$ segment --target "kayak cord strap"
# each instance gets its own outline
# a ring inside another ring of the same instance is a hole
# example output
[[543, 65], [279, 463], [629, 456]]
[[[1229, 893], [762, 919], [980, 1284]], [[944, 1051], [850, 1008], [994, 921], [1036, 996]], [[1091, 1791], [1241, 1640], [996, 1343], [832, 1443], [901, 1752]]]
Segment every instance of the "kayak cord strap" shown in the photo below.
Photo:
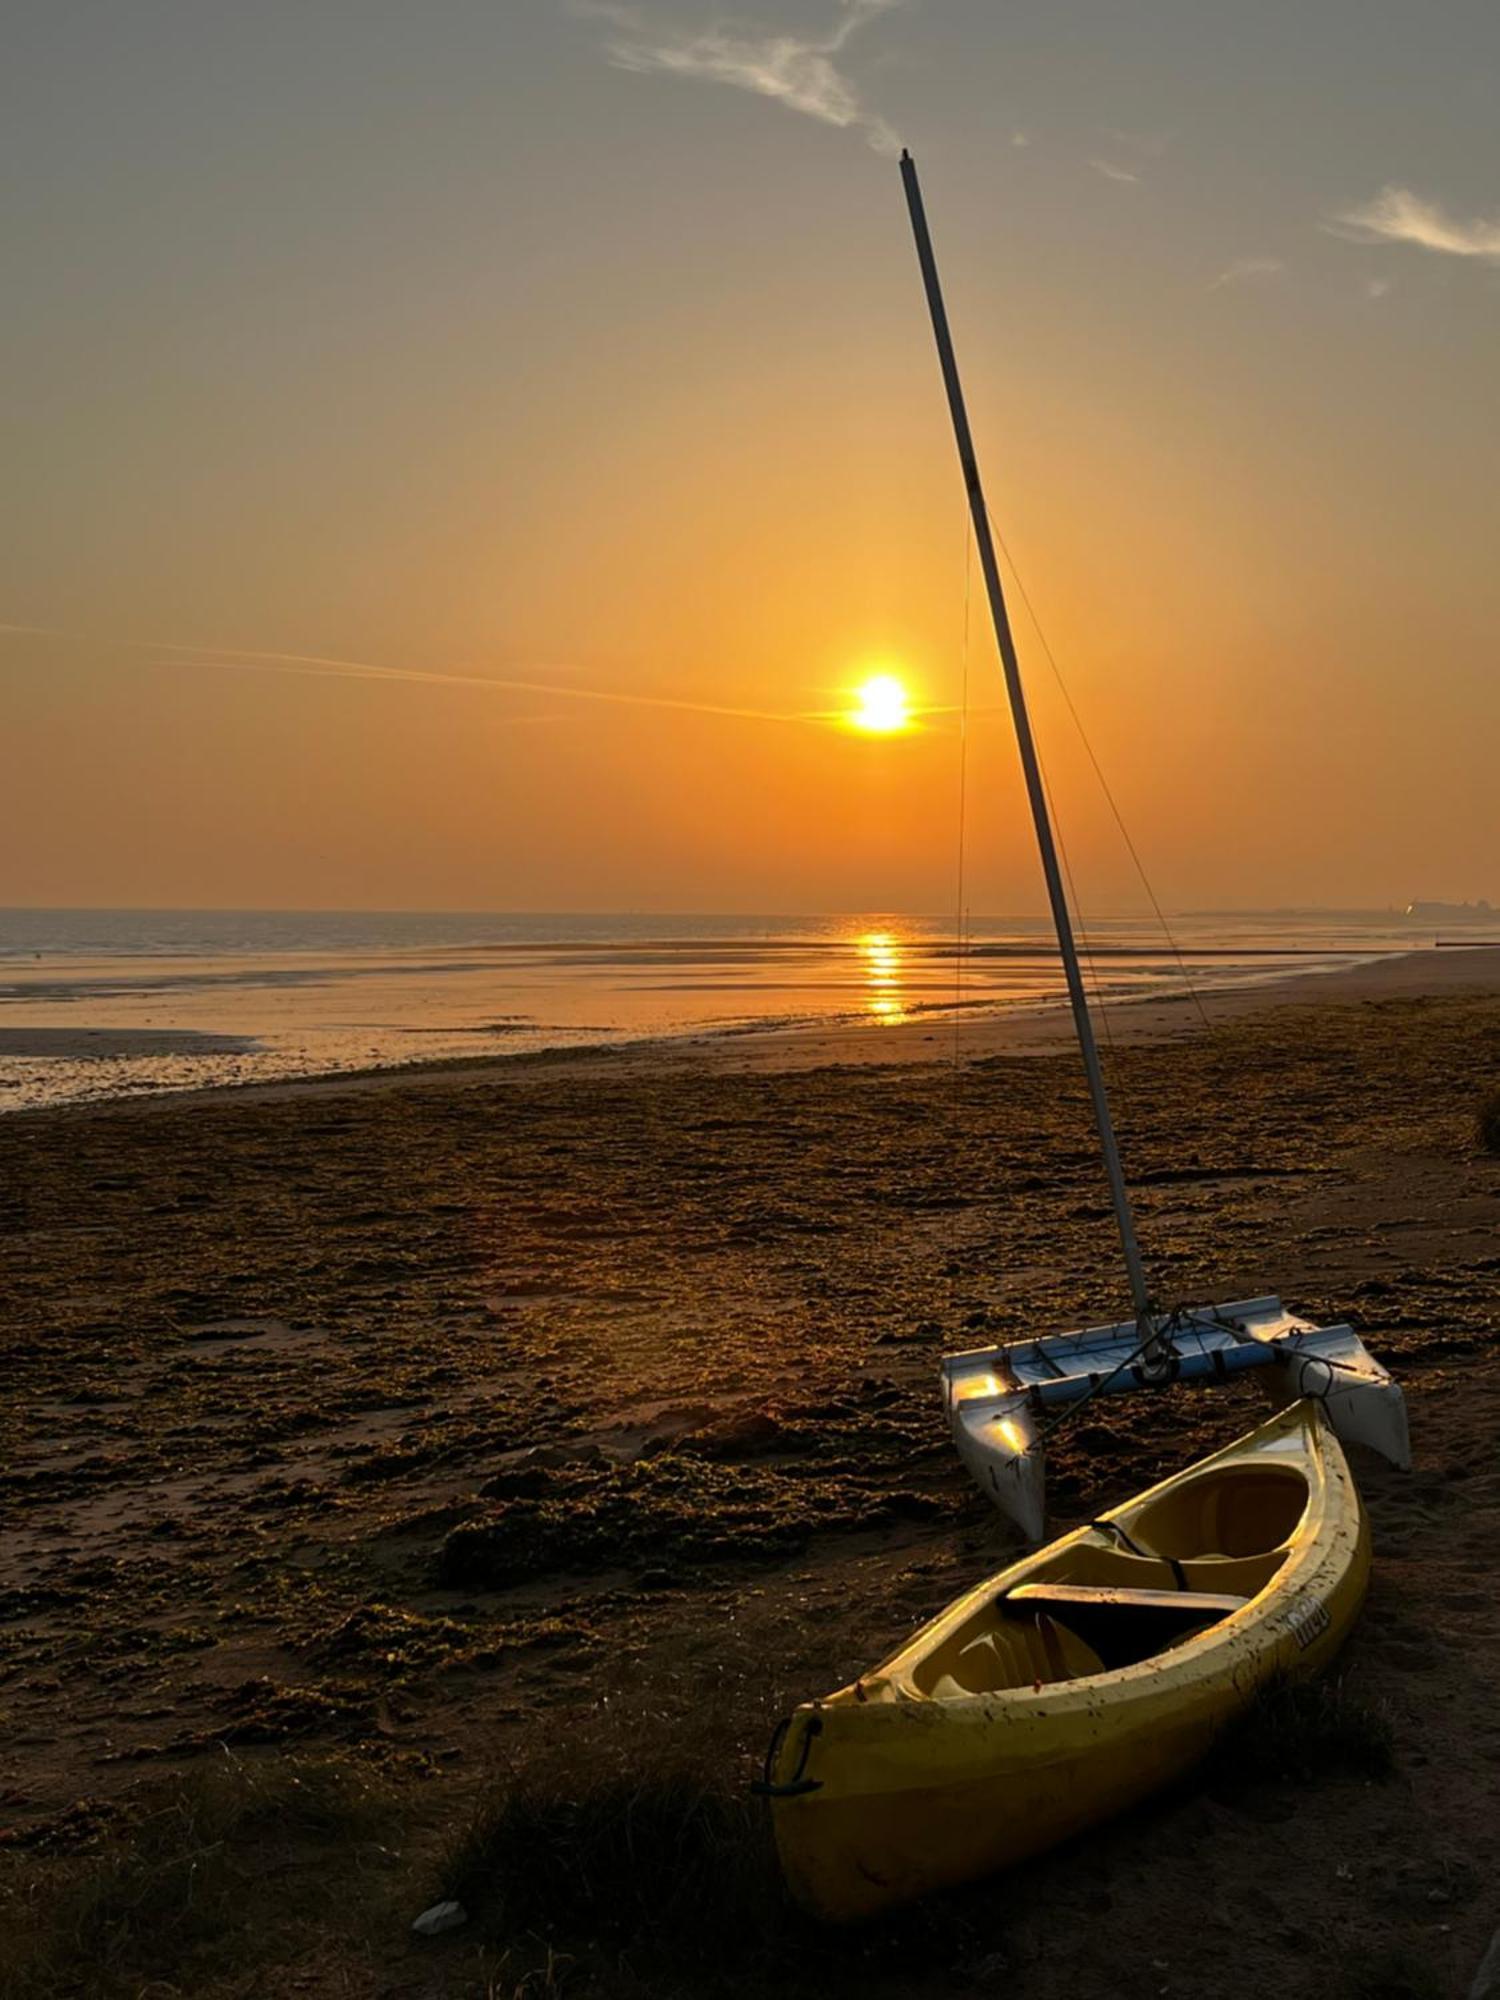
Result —
[[1144, 1559], [1162, 1562], [1169, 1567], [1179, 1590], [1188, 1590], [1190, 1586], [1183, 1564], [1178, 1558], [1142, 1548], [1121, 1524], [1112, 1520], [1096, 1519], [1087, 1523], [1090, 1528], [1114, 1537], [1131, 1553]]
[[771, 1798], [784, 1798], [806, 1795], [822, 1788], [822, 1782], [804, 1776], [813, 1738], [822, 1732], [821, 1718], [814, 1714], [808, 1720], [796, 1769], [790, 1780], [779, 1783], [773, 1780], [772, 1773], [776, 1759], [794, 1718], [789, 1716], [779, 1719], [773, 1731], [766, 1753], [762, 1778], [751, 1782], [749, 1789], [753, 1795]]

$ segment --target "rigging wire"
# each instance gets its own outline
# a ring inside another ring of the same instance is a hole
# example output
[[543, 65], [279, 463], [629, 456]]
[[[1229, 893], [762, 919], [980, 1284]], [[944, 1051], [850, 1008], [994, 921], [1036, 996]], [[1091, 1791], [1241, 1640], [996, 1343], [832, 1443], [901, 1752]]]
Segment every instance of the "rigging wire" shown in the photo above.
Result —
[[[1198, 989], [1187, 970], [1185, 960], [1088, 735], [1012, 553], [1000, 531], [991, 523], [991, 532], [1004, 557], [1020, 597], [1122, 839], [1173, 958], [1182, 983], [1194, 1005], [1203, 1027], [1212, 1033], [1212, 1026]], [[1108, 1021], [1101, 1002], [1101, 1017]]]
[[955, 951], [952, 1060], [957, 1104], [960, 1051], [960, 1017], [962, 1001], [965, 947], [965, 915], [966, 809], [973, 531], [971, 518], [965, 508], [964, 579], [961, 657], [961, 689], [957, 831]]
[[[964, 584], [961, 646], [960, 650], [961, 686], [959, 733], [959, 772], [956, 841], [956, 909], [954, 955], [953, 1031], [951, 1063], [950, 1154], [958, 1158], [963, 1094], [961, 1059], [961, 1015], [963, 995], [965, 941], [964, 908], [966, 856], [966, 805], [970, 664], [971, 596], [973, 542], [972, 521], [966, 506], [963, 566]], [[959, 1227], [957, 1208], [950, 1211], [949, 1251], [950, 1296], [956, 1286]]]
[[1070, 904], [1078, 920], [1075, 935], [1087, 973], [1093, 1004], [1103, 1028], [1105, 1042], [1112, 1059], [1115, 1053], [1110, 1009], [1107, 1005], [1074, 879], [1062, 823], [1042, 752], [1038, 746], [1037, 756], [1050, 815], [1056, 837]]

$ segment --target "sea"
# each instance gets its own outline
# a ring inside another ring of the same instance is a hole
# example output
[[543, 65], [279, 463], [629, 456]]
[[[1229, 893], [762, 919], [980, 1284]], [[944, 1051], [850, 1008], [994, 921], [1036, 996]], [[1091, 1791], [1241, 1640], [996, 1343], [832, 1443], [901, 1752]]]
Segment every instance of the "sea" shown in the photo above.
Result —
[[[0, 1109], [327, 1076], [461, 1058], [514, 1056], [543, 1050], [759, 1034], [810, 1024], [844, 1024], [877, 1035], [903, 1023], [1060, 1006], [1066, 1000], [1055, 944], [1045, 919], [967, 919], [960, 948], [955, 920], [875, 911], [827, 916], [13, 909], [0, 911]], [[1086, 941], [1092, 990], [1105, 1007], [1135, 997], [1240, 986], [1434, 944], [1433, 928], [1397, 912], [1199, 912], [1166, 920], [1124, 917], [1092, 926]]]

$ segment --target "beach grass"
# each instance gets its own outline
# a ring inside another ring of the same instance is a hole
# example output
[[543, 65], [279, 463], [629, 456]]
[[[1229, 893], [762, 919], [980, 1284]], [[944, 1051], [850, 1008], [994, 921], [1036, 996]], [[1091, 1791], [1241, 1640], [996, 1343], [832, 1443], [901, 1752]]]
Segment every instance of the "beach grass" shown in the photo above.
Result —
[[664, 1720], [642, 1726], [611, 1717], [581, 1738], [573, 1731], [498, 1778], [444, 1858], [434, 1892], [457, 1899], [491, 1942], [513, 1951], [538, 1938], [556, 1951], [622, 1953], [663, 1974], [741, 1975], [766, 1966], [793, 1920], [781, 1888], [764, 1803], [752, 1797], [737, 1759], [724, 1760], [711, 1727]]
[[767, 1803], [750, 1789], [760, 1764], [748, 1741], [761, 1727], [710, 1709], [688, 1712], [601, 1712], [497, 1773], [428, 1884], [433, 1896], [458, 1900], [498, 1964], [540, 1984], [519, 1990], [551, 1993], [550, 1980], [565, 1977], [568, 1990], [660, 2000], [667, 1994], [741, 2000], [849, 2000], [873, 1992], [911, 1994], [956, 1977], [978, 1949], [993, 1956], [1008, 1921], [991, 1882], [898, 1910], [868, 1924], [841, 1928], [820, 1924], [795, 1907], [781, 1879]]
[[1439, 1971], [1429, 1958], [1405, 1946], [1388, 1946], [1355, 1953], [1345, 1969], [1344, 2000], [1445, 2000], [1450, 1991]]
[[1276, 1681], [1261, 1691], [1252, 1704], [1226, 1728], [1210, 1756], [1205, 1774], [1211, 1789], [1240, 1789], [1257, 1783], [1303, 1784], [1322, 1779], [1351, 1778], [1381, 1783], [1393, 1776], [1396, 1765], [1394, 1724], [1385, 1708], [1352, 1692], [1343, 1678], [1326, 1676], [1310, 1682]]
[[0, 1888], [0, 1991], [9, 2000], [104, 2000], [207, 1992], [258, 1967], [277, 1967], [350, 1941], [393, 1865], [391, 1795], [370, 1771], [348, 1761], [284, 1757], [243, 1759], [224, 1754], [148, 1790], [135, 1810], [122, 1814], [84, 1852], [27, 1886], [13, 1880]]

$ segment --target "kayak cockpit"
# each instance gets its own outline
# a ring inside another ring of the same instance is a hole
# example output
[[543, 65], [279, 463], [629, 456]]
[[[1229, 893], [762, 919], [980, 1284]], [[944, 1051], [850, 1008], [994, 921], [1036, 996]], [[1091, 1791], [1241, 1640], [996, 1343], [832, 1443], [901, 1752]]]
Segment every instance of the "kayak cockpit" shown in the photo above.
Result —
[[1028, 1689], [1136, 1665], [1197, 1637], [1239, 1610], [1269, 1586], [1288, 1558], [1310, 1501], [1309, 1479], [1295, 1464], [1251, 1460], [1168, 1486], [1136, 1509], [1125, 1509], [1011, 1572], [1013, 1580], [956, 1626], [928, 1635], [929, 1646], [891, 1666], [918, 1694], [936, 1700]]
[[1299, 1464], [1269, 1462], [1247, 1464], [1169, 1486], [1130, 1515], [1128, 1538], [1139, 1547], [1169, 1561], [1232, 1560], [1274, 1552], [1291, 1542], [1309, 1501], [1308, 1479]]
[[1235, 1593], [1061, 1584], [1022, 1584], [1001, 1598], [997, 1606], [1003, 1619], [1035, 1621], [1039, 1628], [1065, 1629], [1100, 1663], [1089, 1671], [1108, 1671], [1140, 1663], [1196, 1636], [1241, 1609], [1251, 1600]]
[[1242, 1608], [1250, 1599], [1237, 1593], [1153, 1589], [1148, 1587], [1035, 1583], [1018, 1585], [999, 1596], [947, 1642], [915, 1666], [910, 1680], [919, 1693], [937, 1700], [1036, 1688], [1137, 1665], [1195, 1637]]

